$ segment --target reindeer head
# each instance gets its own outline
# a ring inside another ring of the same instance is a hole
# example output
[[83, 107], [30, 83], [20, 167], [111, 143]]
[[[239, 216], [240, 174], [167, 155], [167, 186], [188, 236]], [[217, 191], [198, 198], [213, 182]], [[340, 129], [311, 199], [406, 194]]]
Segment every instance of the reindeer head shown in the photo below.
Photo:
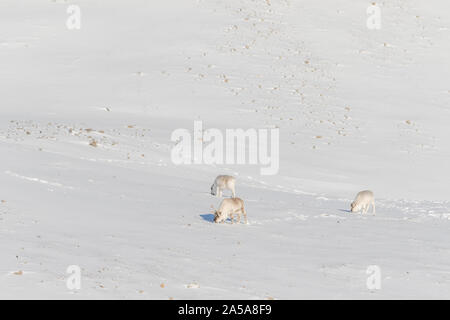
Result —
[[356, 212], [360, 210], [360, 205], [358, 203], [354, 202], [352, 202], [351, 205], [351, 212]]
[[216, 210], [214, 212], [214, 222], [217, 223], [220, 216], [219, 212]]
[[226, 220], [226, 216], [225, 218], [221, 211], [215, 211], [214, 214], [214, 222], [217, 223], [221, 223], [225, 221]]
[[214, 221], [215, 223], [220, 222], [219, 220], [220, 216], [220, 212], [216, 210], [215, 210], [213, 205], [211, 205], [210, 207], [210, 211], [213, 215], [214, 213]]

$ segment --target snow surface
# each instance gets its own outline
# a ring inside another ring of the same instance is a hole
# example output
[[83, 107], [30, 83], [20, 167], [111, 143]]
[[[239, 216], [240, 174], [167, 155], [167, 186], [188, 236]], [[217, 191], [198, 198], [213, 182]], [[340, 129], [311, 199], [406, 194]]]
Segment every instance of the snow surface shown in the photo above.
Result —
[[[450, 115], [450, 6], [447, 0], [380, 0], [382, 28], [374, 31], [366, 27], [368, 1], [354, 0], [256, 0], [76, 1], [81, 10], [81, 30], [66, 29], [68, 0], [5, 0], [0, 2], [0, 153], [0, 298], [117, 299], [313, 299], [450, 298], [450, 203], [448, 198]], [[280, 171], [275, 176], [261, 176], [258, 166], [173, 165], [170, 157], [172, 132], [180, 127], [192, 131], [194, 120], [202, 120], [205, 128], [280, 128]], [[208, 193], [217, 174], [231, 174], [237, 177], [237, 195], [245, 200], [249, 218], [249, 225], [213, 224], [210, 208], [221, 201]], [[351, 200], [361, 189], [373, 189], [377, 200], [377, 215], [348, 213]], [[69, 290], [66, 285], [68, 265], [79, 265], [82, 270], [82, 290]], [[367, 289], [368, 266], [380, 266], [382, 289]]]

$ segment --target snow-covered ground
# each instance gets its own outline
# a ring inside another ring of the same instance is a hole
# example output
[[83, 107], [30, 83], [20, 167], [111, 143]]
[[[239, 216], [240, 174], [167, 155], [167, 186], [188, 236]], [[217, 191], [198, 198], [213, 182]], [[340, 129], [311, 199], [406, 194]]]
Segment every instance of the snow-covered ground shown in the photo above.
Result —
[[[450, 204], [448, 196], [450, 169], [450, 6], [447, 0], [388, 0], [375, 3], [381, 10], [381, 30], [371, 30], [366, 26], [368, 1], [354, 0], [226, 0], [108, 1], [92, 0], [4, 0], [0, 4], [0, 298], [127, 299], [187, 299], [414, 298], [450, 298]], [[280, 167], [277, 175], [262, 176], [257, 165], [174, 165], [171, 159], [171, 132], [182, 127], [192, 131], [195, 120], [202, 120], [204, 128], [280, 128]], [[210, 186], [218, 173], [237, 176], [237, 193], [246, 203], [249, 225], [213, 224], [210, 206], [217, 207], [221, 200], [210, 195]], [[377, 200], [377, 215], [348, 213], [354, 195], [362, 189], [373, 189]], [[69, 30], [66, 25], [68, 5], [78, 5], [81, 10], [81, 30]], [[68, 265], [81, 267], [81, 290], [69, 290], [66, 285]], [[382, 288], [368, 290], [368, 266], [379, 266]]]

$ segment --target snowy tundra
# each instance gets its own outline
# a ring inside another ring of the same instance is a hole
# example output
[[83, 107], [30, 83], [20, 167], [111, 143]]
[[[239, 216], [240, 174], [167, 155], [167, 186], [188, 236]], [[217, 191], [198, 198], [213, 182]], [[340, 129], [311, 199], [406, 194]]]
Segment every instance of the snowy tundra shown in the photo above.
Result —
[[[226, 0], [111, 1], [89, 0], [4, 0], [0, 2], [1, 117], [0, 126], [0, 298], [119, 299], [309, 299], [314, 298], [343, 299], [450, 298], [450, 204], [448, 196], [450, 116], [449, 53], [450, 3], [446, 0], [355, 1], [351, 0]], [[180, 128], [192, 128], [194, 121], [202, 121], [205, 129], [279, 129], [279, 173], [261, 176], [259, 165], [198, 164], [177, 166], [171, 159], [171, 133]], [[249, 224], [215, 224], [209, 207], [217, 207], [222, 199], [210, 195], [211, 178], [221, 174], [234, 176], [250, 217]], [[348, 210], [355, 193], [370, 188], [377, 196], [377, 215], [360, 215]], [[374, 11], [380, 25], [367, 23]]]

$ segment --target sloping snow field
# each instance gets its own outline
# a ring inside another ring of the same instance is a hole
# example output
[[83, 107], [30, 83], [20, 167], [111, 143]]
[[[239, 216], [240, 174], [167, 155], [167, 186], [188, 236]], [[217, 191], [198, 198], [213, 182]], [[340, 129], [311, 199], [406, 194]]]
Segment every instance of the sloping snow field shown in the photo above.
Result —
[[[353, 0], [213, 0], [121, 1], [3, 0], [0, 7], [0, 298], [115, 299], [351, 299], [450, 298], [450, 203], [449, 199], [450, 155], [450, 4], [445, 0], [388, 0], [375, 3], [380, 8], [381, 30], [367, 28], [369, 1]], [[195, 121], [202, 121], [204, 128], [280, 129], [280, 161], [277, 175], [261, 175], [259, 165], [176, 165], [171, 161], [172, 131], [182, 128], [193, 131]], [[217, 207], [221, 200], [209, 194], [211, 185], [218, 174], [229, 174], [237, 177], [237, 195], [245, 200], [250, 224], [214, 224], [210, 206]], [[358, 191], [371, 188], [376, 195], [377, 215], [349, 213], [350, 203]], [[81, 267], [81, 290], [66, 286], [68, 265]], [[68, 7], [76, 3], [81, 12], [81, 29], [67, 29]], [[371, 266], [378, 267], [381, 287], [370, 287]]]

